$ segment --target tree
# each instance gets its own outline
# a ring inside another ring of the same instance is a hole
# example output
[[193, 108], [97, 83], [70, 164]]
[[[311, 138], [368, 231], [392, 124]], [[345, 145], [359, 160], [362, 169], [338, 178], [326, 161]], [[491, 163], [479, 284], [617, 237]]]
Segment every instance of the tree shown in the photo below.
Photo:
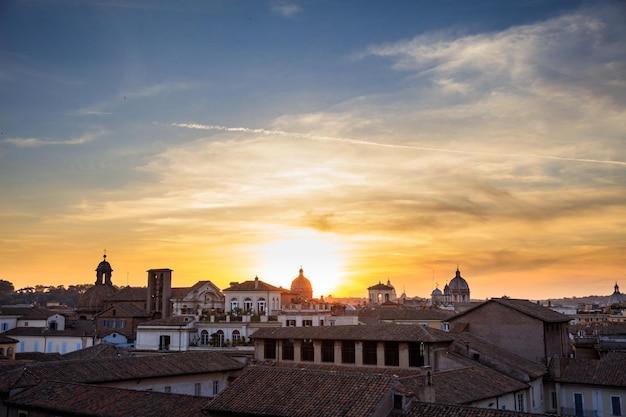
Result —
[[14, 291], [14, 286], [11, 282], [4, 280], [0, 279], [0, 293], [13, 293]]

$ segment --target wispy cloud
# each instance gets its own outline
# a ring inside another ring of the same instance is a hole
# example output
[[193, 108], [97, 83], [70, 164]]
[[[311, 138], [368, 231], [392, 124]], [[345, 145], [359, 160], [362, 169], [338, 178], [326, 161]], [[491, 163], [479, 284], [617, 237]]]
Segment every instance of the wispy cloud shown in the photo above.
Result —
[[82, 145], [92, 141], [97, 137], [103, 133], [101, 132], [97, 133], [92, 133], [73, 138], [62, 140], [57, 140], [46, 138], [9, 138], [5, 139], [5, 142], [20, 148], [32, 148], [46, 146], [65, 146]]
[[483, 151], [473, 151], [422, 146], [375, 142], [363, 140], [335, 137], [305, 133], [291, 132], [273, 129], [242, 127], [230, 127], [218, 125], [207, 125], [195, 123], [173, 123], [169, 126], [184, 128], [203, 130], [211, 130], [229, 132], [269, 135], [315, 140], [334, 141], [358, 145], [410, 150], [440, 152], [481, 156], [515, 158], [532, 158], [587, 163], [610, 164], [620, 166], [626, 166], [626, 161], [601, 160], [597, 159], [568, 157], [564, 156], [546, 155], [531, 153], [481, 152]]
[[273, 12], [282, 16], [289, 18], [294, 16], [302, 11], [301, 7], [297, 5], [289, 3], [277, 2], [272, 4], [271, 8]]

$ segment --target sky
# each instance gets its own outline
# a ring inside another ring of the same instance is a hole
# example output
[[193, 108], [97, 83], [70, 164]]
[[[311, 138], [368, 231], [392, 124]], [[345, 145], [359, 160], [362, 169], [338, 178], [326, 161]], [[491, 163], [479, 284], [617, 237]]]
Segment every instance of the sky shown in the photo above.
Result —
[[235, 0], [229, 1], [61, 0], [11, 0], [0, 2], [0, 277], [16, 287], [95, 283], [95, 269], [106, 251], [115, 286], [146, 286], [148, 269], [172, 268], [175, 288], [209, 279], [220, 288], [257, 277], [270, 284], [288, 288], [302, 266], [315, 295], [367, 297], [367, 287], [389, 280], [400, 295], [425, 297], [454, 278], [457, 267], [470, 285], [472, 299], [499, 297], [538, 299], [611, 294], [616, 281], [626, 290], [626, 47], [626, 2], [605, 0], [434, 1]]

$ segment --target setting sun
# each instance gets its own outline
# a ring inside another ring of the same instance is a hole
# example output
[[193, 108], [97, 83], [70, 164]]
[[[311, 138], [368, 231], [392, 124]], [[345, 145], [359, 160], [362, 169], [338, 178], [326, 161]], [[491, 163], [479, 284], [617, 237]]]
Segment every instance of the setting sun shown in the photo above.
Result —
[[311, 282], [315, 298], [330, 294], [339, 287], [344, 275], [344, 267], [345, 263], [342, 257], [342, 246], [336, 237], [330, 234], [324, 234], [306, 230], [288, 231], [281, 233], [282, 239], [277, 240], [258, 248], [260, 259], [259, 278], [273, 285], [289, 288], [292, 280], [298, 276], [298, 271], [302, 267], [305, 275]]

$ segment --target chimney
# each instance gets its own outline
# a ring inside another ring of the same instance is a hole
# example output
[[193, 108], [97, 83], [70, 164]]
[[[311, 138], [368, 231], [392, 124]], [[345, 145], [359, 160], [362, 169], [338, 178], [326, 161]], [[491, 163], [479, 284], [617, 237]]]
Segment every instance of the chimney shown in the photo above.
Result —
[[258, 289], [258, 283], [259, 281], [258, 276], [255, 276], [255, 289]]

